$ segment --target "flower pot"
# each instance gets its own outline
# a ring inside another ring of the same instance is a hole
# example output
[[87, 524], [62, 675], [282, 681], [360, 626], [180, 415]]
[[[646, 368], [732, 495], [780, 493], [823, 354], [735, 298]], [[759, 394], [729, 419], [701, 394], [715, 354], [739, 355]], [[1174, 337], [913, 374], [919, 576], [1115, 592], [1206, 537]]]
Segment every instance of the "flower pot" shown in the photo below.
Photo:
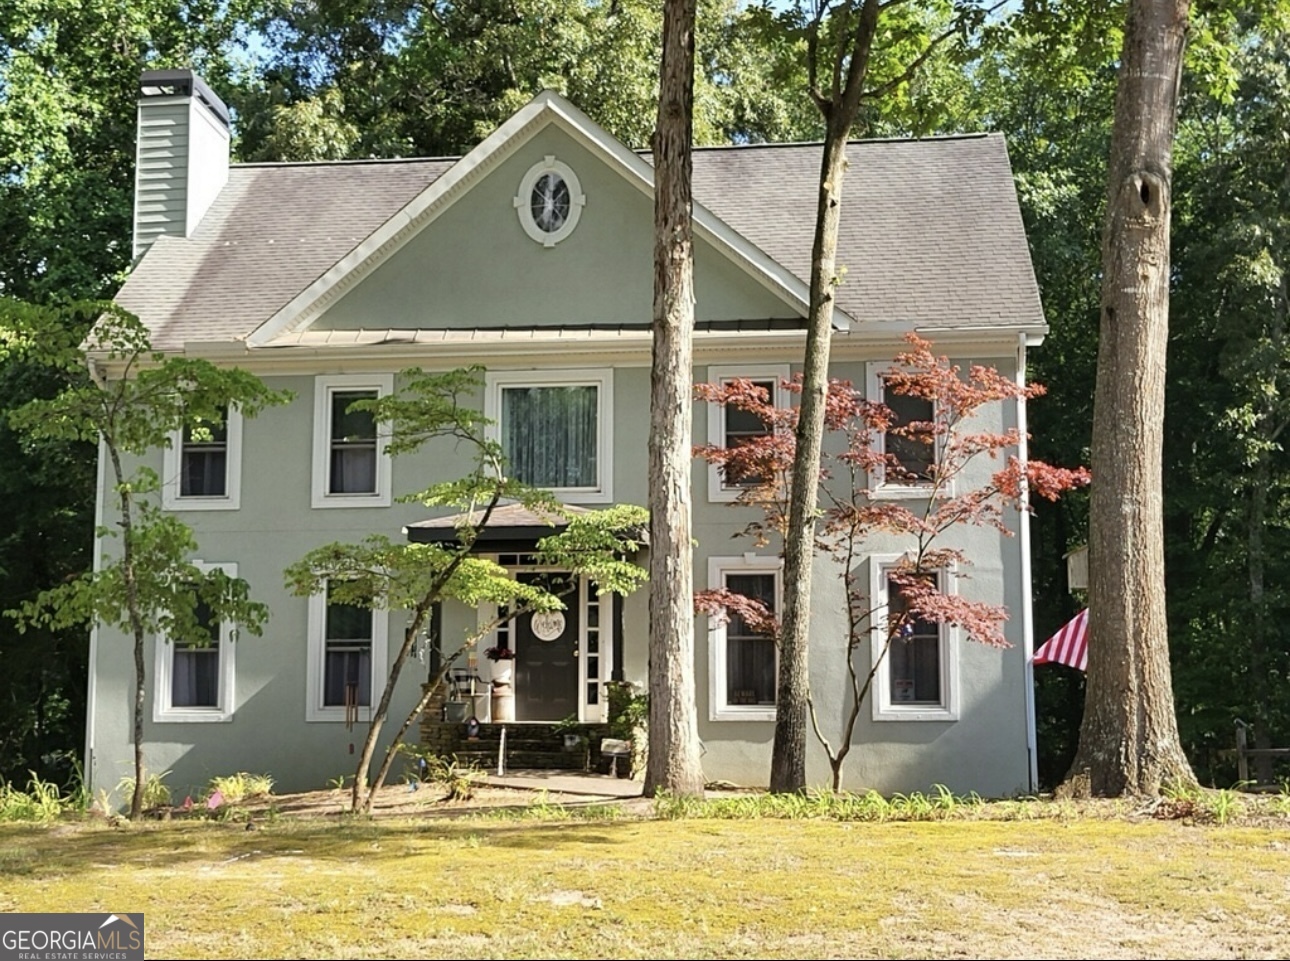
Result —
[[445, 703], [446, 718], [447, 722], [457, 724], [463, 723], [467, 720], [469, 705], [464, 701], [449, 701]]
[[507, 687], [502, 689], [494, 688], [491, 698], [491, 722], [496, 723], [514, 722], [515, 716], [514, 693]]
[[513, 665], [511, 661], [499, 661], [494, 663], [491, 673], [491, 679], [494, 685], [505, 685], [509, 686], [512, 682], [513, 674]]

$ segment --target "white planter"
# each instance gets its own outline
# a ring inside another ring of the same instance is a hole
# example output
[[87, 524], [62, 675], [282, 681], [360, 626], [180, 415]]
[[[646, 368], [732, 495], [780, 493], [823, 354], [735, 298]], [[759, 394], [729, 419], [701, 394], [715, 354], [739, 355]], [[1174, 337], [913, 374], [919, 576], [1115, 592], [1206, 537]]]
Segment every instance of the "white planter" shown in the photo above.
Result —
[[513, 661], [499, 661], [494, 663], [491, 674], [491, 680], [496, 685], [508, 685], [512, 684], [513, 672]]

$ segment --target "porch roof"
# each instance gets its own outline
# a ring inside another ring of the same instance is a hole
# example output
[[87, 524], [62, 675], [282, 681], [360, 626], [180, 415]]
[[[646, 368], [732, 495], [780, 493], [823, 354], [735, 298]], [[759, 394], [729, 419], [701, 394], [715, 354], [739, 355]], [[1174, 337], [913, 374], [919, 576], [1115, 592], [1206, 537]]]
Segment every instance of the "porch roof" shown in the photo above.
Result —
[[[486, 527], [480, 532], [472, 548], [472, 553], [490, 553], [533, 550], [540, 539], [566, 530], [572, 517], [589, 513], [589, 509], [572, 505], [560, 504], [557, 509], [548, 511], [531, 508], [519, 503], [505, 503], [494, 509]], [[404, 532], [411, 543], [455, 543], [458, 539], [458, 528], [470, 524], [477, 523], [482, 514], [482, 509], [410, 523], [404, 527]], [[648, 543], [648, 531], [641, 531], [637, 539]]]

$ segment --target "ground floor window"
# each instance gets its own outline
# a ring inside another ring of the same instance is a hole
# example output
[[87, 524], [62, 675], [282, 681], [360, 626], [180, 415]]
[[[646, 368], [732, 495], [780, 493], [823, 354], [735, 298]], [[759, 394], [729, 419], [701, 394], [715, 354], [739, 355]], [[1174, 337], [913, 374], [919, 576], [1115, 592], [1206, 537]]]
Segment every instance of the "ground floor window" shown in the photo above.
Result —
[[[926, 620], [913, 609], [897, 575], [899, 558], [872, 558], [872, 584], [875, 607], [870, 656], [884, 658], [876, 677], [873, 706], [873, 720], [952, 720], [956, 718], [957, 654], [952, 627]], [[936, 578], [938, 590], [953, 590], [952, 572], [939, 571], [925, 576]]]
[[[774, 720], [777, 679], [777, 647], [773, 636], [755, 629], [737, 614], [733, 613], [722, 623], [711, 623], [708, 631], [710, 656], [710, 716], [712, 720]], [[747, 555], [742, 557], [710, 558], [708, 588], [727, 590], [761, 602], [773, 613], [779, 612], [781, 585], [781, 562], [779, 558]]]
[[374, 691], [379, 692], [385, 681], [388, 615], [385, 611], [336, 601], [332, 585], [328, 584], [327, 589], [309, 599], [307, 721], [364, 721], [369, 720]]
[[[156, 640], [154, 706], [154, 722], [227, 721], [233, 716], [234, 654], [233, 625], [218, 621], [208, 606], [198, 600], [195, 612], [197, 623], [204, 628], [208, 639], [180, 639], [159, 635]], [[237, 577], [237, 566], [231, 563], [215, 564], [195, 562], [201, 571], [221, 570], [230, 577]]]

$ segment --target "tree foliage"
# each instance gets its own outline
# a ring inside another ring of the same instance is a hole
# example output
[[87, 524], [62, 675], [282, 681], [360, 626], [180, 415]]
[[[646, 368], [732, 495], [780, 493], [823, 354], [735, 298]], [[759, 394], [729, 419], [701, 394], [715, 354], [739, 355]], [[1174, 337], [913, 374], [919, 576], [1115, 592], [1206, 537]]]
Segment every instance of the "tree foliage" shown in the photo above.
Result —
[[126, 632], [132, 638], [135, 674], [134, 706], [135, 784], [130, 817], [140, 817], [145, 789], [143, 718], [146, 683], [143, 648], [147, 635], [162, 634], [174, 641], [209, 644], [212, 639], [197, 613], [204, 605], [219, 622], [234, 623], [257, 635], [269, 611], [249, 598], [246, 583], [217, 570], [205, 571], [190, 560], [198, 547], [191, 529], [155, 504], [160, 485], [156, 471], [130, 460], [169, 445], [172, 433], [190, 425], [221, 423], [232, 404], [251, 417], [267, 406], [285, 403], [290, 395], [268, 390], [256, 377], [238, 369], [220, 369], [205, 361], [163, 356], [150, 351], [148, 334], [135, 316], [110, 304], [84, 304], [75, 308], [74, 317], [98, 316], [84, 344], [76, 336], [83, 323], [68, 322], [63, 312], [0, 300], [0, 327], [7, 350], [64, 373], [83, 372], [54, 397], [33, 399], [8, 415], [13, 426], [38, 441], [98, 441], [108, 466], [115, 518], [96, 532], [100, 539], [114, 539], [95, 568], [45, 590], [8, 612], [22, 630], [31, 625], [57, 630], [88, 625], [105, 626]]

